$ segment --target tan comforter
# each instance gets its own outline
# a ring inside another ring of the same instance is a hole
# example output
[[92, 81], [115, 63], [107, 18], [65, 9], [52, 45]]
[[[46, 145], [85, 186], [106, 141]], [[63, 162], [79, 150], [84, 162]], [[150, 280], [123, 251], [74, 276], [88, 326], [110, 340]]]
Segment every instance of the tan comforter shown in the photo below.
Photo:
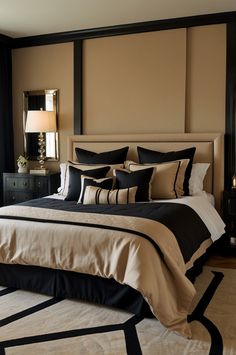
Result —
[[49, 223], [32, 222], [21, 220], [0, 219], [0, 263], [12, 264], [31, 265], [72, 271], [90, 274], [108, 278], [113, 278], [121, 284], [126, 284], [139, 291], [148, 303], [153, 313], [165, 327], [178, 332], [187, 337], [191, 336], [190, 328], [187, 322], [188, 311], [195, 293], [194, 285], [184, 276], [186, 269], [179, 247], [174, 236], [170, 230], [161, 223], [143, 218], [69, 212], [15, 205], [1, 208], [1, 215], [26, 216], [43, 219], [82, 222], [88, 222], [98, 224], [104, 224], [136, 230], [146, 234], [157, 242], [164, 256], [164, 260], [162, 260], [152, 244], [147, 240], [131, 233], [87, 227]]

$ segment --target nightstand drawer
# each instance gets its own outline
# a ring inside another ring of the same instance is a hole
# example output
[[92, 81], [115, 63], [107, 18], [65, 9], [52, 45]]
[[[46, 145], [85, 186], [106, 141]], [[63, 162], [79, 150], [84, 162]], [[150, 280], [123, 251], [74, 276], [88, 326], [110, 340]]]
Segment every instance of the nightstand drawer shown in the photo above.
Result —
[[25, 177], [7, 177], [5, 180], [5, 185], [7, 190], [13, 190], [11, 191], [18, 190], [29, 190], [33, 191], [34, 190], [33, 181], [32, 179]]
[[228, 215], [235, 216], [236, 216], [236, 197], [230, 197], [232, 198], [228, 198], [227, 201], [227, 205]]
[[29, 200], [33, 198], [33, 193], [21, 191], [7, 191], [5, 195], [5, 205], [12, 204], [23, 202]]
[[48, 179], [46, 179], [43, 177], [35, 177], [34, 182], [34, 190], [38, 196], [39, 197], [41, 197], [41, 195], [45, 196], [48, 192]]
[[4, 205], [13, 204], [23, 202], [28, 200], [43, 197], [55, 193], [60, 183], [60, 173], [53, 173], [53, 172], [43, 176], [34, 175], [30, 174], [8, 173], [3, 173], [3, 179], [4, 201]]
[[224, 191], [223, 196], [223, 217], [226, 224], [226, 235], [224, 239], [224, 243], [221, 245], [222, 251], [223, 252], [232, 253], [230, 252], [235, 253], [236, 249], [236, 245], [235, 241], [236, 235], [236, 189], [230, 189], [232, 190]]
[[228, 191], [224, 191], [223, 198], [223, 213], [226, 220], [227, 220], [230, 218], [236, 220], [236, 189], [235, 189]]
[[34, 187], [33, 180], [29, 178], [17, 178], [18, 182], [17, 187], [18, 185], [19, 190], [28, 190], [33, 191], [34, 189]]

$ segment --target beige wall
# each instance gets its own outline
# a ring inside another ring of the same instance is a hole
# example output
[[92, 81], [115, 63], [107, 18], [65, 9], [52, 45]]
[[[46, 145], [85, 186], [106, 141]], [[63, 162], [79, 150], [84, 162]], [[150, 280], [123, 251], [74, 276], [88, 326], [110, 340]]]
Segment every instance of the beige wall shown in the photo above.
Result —
[[[225, 120], [226, 24], [183, 29], [86, 40], [84, 47], [84, 103], [84, 127], [87, 134], [106, 133], [191, 132], [224, 132]], [[23, 152], [22, 115], [22, 91], [49, 88], [59, 88], [59, 117], [60, 161], [67, 161], [67, 136], [73, 134], [73, 43], [68, 43], [17, 49], [12, 50], [13, 70], [13, 103], [15, 150], [16, 157]], [[57, 169], [59, 163], [49, 163], [50, 168]]]
[[84, 92], [83, 96], [84, 120], [84, 129], [86, 134], [115, 133], [129, 133], [174, 132], [184, 132], [186, 65], [186, 28], [170, 30], [95, 39], [84, 41], [83, 54], [84, 69], [83, 76]]
[[220, 132], [225, 132], [225, 93], [226, 71], [226, 24], [216, 25], [188, 28], [187, 56], [187, 87], [186, 94], [186, 132], [211, 132], [213, 131]]
[[[50, 45], [16, 49], [12, 50], [13, 81], [13, 112], [14, 126], [15, 148], [15, 155], [16, 157], [23, 153], [23, 139], [22, 124], [23, 102], [23, 91], [29, 90], [46, 89], [54, 88], [59, 89], [59, 114], [58, 118], [59, 132], [59, 152], [61, 161], [66, 161], [67, 157], [67, 150], [66, 148], [67, 136], [73, 134], [73, 43]], [[47, 162], [51, 169], [58, 169], [58, 163]]]

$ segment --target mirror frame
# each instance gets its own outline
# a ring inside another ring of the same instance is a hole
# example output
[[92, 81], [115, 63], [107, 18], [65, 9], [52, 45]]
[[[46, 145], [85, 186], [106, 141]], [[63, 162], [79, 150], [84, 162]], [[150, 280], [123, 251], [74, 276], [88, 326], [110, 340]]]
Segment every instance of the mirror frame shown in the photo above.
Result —
[[[56, 113], [56, 118], [57, 126], [58, 128], [58, 96], [59, 90], [57, 89], [45, 89], [41, 90], [23, 91], [23, 128], [24, 148], [24, 152], [25, 156], [27, 156], [29, 160], [34, 161], [38, 160], [36, 156], [30, 156], [27, 152], [27, 135], [32, 133], [26, 133], [25, 131], [27, 114], [28, 110], [28, 97], [31, 96], [41, 96], [45, 95], [45, 99], [47, 94], [49, 94], [53, 96], [53, 109]], [[58, 129], [57, 132], [50, 134], [54, 134], [55, 138], [55, 157], [46, 157], [45, 161], [58, 161], [59, 159], [59, 140]], [[45, 109], [47, 109], [46, 104], [46, 99], [45, 102]]]

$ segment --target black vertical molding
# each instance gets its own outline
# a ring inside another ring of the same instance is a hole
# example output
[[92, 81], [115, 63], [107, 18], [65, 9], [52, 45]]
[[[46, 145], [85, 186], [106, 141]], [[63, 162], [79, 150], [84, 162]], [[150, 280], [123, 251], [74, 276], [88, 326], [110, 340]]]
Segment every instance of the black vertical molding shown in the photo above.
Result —
[[235, 151], [236, 148], [235, 143], [235, 130], [236, 126], [235, 123], [236, 115], [235, 111], [236, 87], [236, 22], [228, 22], [227, 25], [227, 46], [226, 69], [226, 113], [225, 136], [225, 189], [230, 189], [231, 186], [232, 176], [236, 171], [235, 158], [236, 158]]
[[10, 45], [1, 42], [0, 38], [0, 205], [2, 205], [3, 198], [2, 175], [3, 172], [10, 172], [14, 171], [14, 143], [13, 128], [12, 105], [12, 68], [11, 49]]
[[83, 50], [82, 52], [83, 46], [83, 40], [75, 40], [74, 43], [74, 134], [83, 134], [83, 117], [82, 113], [83, 109], [83, 89], [82, 85], [83, 76], [82, 78], [83, 72], [82, 74], [83, 60]]

